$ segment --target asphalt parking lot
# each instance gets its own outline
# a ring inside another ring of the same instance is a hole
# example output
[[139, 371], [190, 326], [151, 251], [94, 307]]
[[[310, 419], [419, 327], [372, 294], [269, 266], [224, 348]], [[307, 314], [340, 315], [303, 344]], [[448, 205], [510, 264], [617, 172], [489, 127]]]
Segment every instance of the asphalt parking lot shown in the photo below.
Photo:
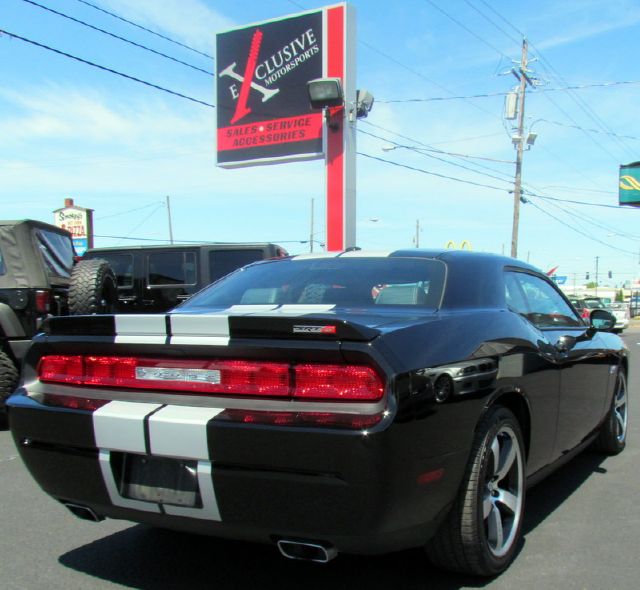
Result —
[[94, 524], [75, 519], [60, 505], [42, 493], [23, 467], [8, 430], [0, 430], [0, 557], [0, 581], [5, 589], [70, 589], [137, 588], [141, 589], [196, 588], [236, 589], [241, 588], [374, 588], [416, 589], [420, 588], [573, 589], [637, 589], [640, 570], [638, 547], [640, 538], [640, 426], [635, 417], [640, 415], [640, 322], [636, 320], [623, 336], [631, 352], [630, 401], [630, 423], [627, 450], [616, 458], [584, 453], [528, 493], [524, 540], [514, 565], [500, 577], [492, 580], [470, 579], [442, 573], [428, 566], [420, 549], [373, 558], [341, 555], [327, 566], [288, 561], [281, 557], [275, 548], [175, 533], [117, 521]]

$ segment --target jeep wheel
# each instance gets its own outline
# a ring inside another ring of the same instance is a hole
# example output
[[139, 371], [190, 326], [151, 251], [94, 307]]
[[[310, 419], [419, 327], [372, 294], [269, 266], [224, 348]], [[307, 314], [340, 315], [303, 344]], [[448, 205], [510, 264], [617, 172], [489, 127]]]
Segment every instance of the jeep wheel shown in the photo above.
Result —
[[72, 272], [68, 300], [69, 314], [74, 315], [84, 315], [110, 313], [114, 313], [117, 300], [117, 290], [115, 276], [107, 261], [102, 259], [91, 259], [89, 260], [82, 260], [75, 265]]
[[5, 354], [4, 352], [0, 351], [0, 427], [3, 423], [5, 418], [5, 401], [13, 392], [16, 388], [19, 376], [18, 370], [10, 357]]

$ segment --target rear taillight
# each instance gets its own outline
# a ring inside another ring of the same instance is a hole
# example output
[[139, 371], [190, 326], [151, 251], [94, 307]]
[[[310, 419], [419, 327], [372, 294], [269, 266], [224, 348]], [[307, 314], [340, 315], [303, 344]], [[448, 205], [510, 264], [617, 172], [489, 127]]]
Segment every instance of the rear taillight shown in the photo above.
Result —
[[230, 395], [340, 401], [376, 401], [382, 398], [384, 385], [379, 375], [370, 367], [358, 365], [312, 364], [295, 364], [272, 362], [236, 360], [173, 360], [130, 357], [67, 355], [48, 355], [41, 358], [38, 367], [38, 376], [41, 381], [85, 386], [163, 390], [178, 393], [195, 393], [215, 395]]
[[41, 314], [45, 314], [49, 313], [50, 309], [50, 292], [47, 290], [35, 290], [35, 305], [37, 313]]

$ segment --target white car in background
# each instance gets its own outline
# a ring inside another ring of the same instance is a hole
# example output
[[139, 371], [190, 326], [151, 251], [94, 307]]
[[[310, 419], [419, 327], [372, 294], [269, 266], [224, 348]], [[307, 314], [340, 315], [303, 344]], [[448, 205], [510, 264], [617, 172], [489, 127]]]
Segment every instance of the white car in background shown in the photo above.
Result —
[[630, 320], [630, 309], [628, 303], [620, 302], [614, 302], [607, 305], [607, 310], [614, 315], [616, 319], [616, 323], [614, 327], [614, 332], [621, 332], [629, 326]]

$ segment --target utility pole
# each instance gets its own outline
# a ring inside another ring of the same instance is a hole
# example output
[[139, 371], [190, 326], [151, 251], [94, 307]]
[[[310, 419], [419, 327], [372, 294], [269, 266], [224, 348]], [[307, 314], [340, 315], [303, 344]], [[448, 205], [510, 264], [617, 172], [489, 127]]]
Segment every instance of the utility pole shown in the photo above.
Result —
[[521, 61], [517, 72], [512, 70], [514, 74], [520, 81], [518, 92], [519, 109], [518, 116], [518, 123], [516, 147], [517, 151], [514, 186], [514, 201], [511, 252], [511, 257], [517, 258], [519, 222], [519, 216], [521, 197], [521, 187], [522, 165], [524, 142], [524, 128], [525, 100], [527, 84], [531, 84], [531, 80], [527, 74], [528, 56], [528, 44], [526, 39], [523, 39], [522, 46]]
[[418, 218], [416, 221], [416, 231], [415, 240], [416, 248], [419, 248], [419, 241], [420, 227], [420, 223]]
[[597, 298], [598, 294], [598, 284], [599, 264], [599, 256], [596, 256], [595, 259], [596, 264], [595, 269], [595, 295]]
[[314, 199], [312, 196], [311, 200], [310, 223], [310, 236], [309, 234], [310, 253], [313, 253], [314, 249]]
[[172, 224], [171, 214], [170, 201], [170, 197], [166, 195], [166, 203], [168, 219], [169, 234], [170, 244], [174, 243], [173, 237]]

